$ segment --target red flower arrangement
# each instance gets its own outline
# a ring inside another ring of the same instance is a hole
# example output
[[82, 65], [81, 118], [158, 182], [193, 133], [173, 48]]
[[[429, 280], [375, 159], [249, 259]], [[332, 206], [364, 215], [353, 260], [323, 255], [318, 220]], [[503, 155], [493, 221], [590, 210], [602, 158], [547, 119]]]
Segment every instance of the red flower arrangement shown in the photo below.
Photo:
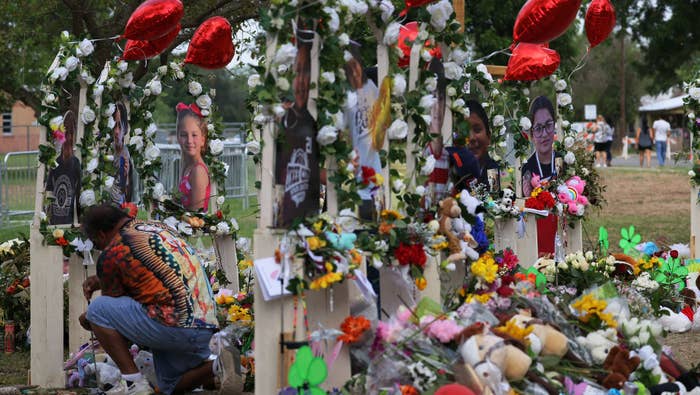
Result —
[[124, 210], [125, 210], [128, 216], [135, 219], [138, 214], [138, 208], [135, 203], [127, 202], [123, 202], [120, 207]]
[[60, 238], [55, 239], [56, 244], [63, 247], [68, 246], [69, 244], [68, 240], [63, 237], [58, 237]]
[[514, 269], [519, 263], [519, 259], [515, 253], [509, 248], [506, 248], [502, 253], [502, 257], [497, 257], [496, 260], [500, 268], [505, 268], [509, 271]]
[[371, 326], [370, 321], [363, 316], [360, 315], [355, 317], [351, 316], [346, 317], [340, 327], [343, 333], [343, 334], [338, 336], [338, 341], [342, 341], [349, 344], [357, 342], [360, 338]]
[[398, 261], [400, 265], [414, 265], [424, 269], [427, 259], [427, 257], [422, 244], [405, 244], [401, 241], [399, 245], [394, 251], [394, 256]]
[[539, 192], [533, 192], [531, 196], [525, 202], [525, 207], [540, 210], [546, 210], [550, 209], [554, 207], [556, 203], [551, 193], [547, 191], [540, 190]]

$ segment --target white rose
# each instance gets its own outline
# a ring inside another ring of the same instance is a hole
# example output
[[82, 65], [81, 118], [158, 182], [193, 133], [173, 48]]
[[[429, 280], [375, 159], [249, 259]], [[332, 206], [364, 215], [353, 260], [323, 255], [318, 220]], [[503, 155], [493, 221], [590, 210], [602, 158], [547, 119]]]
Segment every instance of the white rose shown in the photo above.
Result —
[[574, 145], [575, 141], [574, 137], [568, 136], [564, 139], [564, 145], [566, 148], [570, 148]]
[[116, 105], [113, 103], [109, 103], [103, 113], [103, 116], [106, 117], [112, 117], [112, 116], [116, 110]]
[[700, 100], [700, 87], [694, 86], [695, 87], [691, 87], [688, 91], [689, 96], [695, 100]]
[[316, 139], [319, 144], [323, 146], [329, 145], [335, 142], [337, 138], [338, 133], [337, 129], [333, 126], [325, 125], [318, 131]]
[[120, 78], [118, 80], [119, 85], [124, 88], [128, 88], [132, 85], [133, 81], [133, 73], [130, 72], [125, 74]]
[[345, 50], [343, 54], [343, 58], [345, 62], [346, 62], [350, 61], [353, 57], [353, 56], [349, 51]]
[[152, 144], [150, 144], [146, 149], [144, 153], [146, 159], [150, 161], [155, 161], [160, 155], [160, 150], [156, 145]]
[[459, 65], [460, 64], [464, 64], [467, 60], [469, 57], [468, 53], [458, 48], [455, 48], [450, 54], [449, 59], [450, 59], [455, 63]]
[[564, 107], [570, 104], [571, 104], [572, 100], [571, 96], [567, 93], [559, 93], [557, 96], [557, 103], [560, 107]]
[[391, 22], [387, 27], [384, 36], [383, 41], [387, 46], [391, 46], [397, 43], [401, 26], [398, 22]]
[[346, 123], [345, 116], [343, 112], [339, 111], [334, 114], [330, 115], [330, 116], [333, 121], [334, 125], [337, 129], [341, 130], [345, 129]]
[[457, 93], [456, 89], [454, 87], [450, 86], [449, 86], [446, 91], [447, 96], [452, 97], [456, 95]]
[[346, 6], [351, 14], [360, 15], [365, 15], [368, 11], [368, 7], [367, 3], [363, 0], [355, 1], [357, 0], [341, 0], [341, 4]]
[[383, 261], [377, 257], [373, 255], [372, 258], [372, 264], [374, 268], [379, 269], [383, 266]]
[[452, 80], [457, 80], [463, 77], [463, 69], [457, 63], [453, 62], [448, 62], [444, 64], [444, 72], [445, 78]]
[[207, 131], [210, 132], [214, 132], [215, 130], [215, 125], [210, 123], [208, 124], [207, 125]]
[[206, 94], [199, 96], [196, 100], [196, 104], [198, 105], [200, 109], [208, 109], [211, 107], [212, 101], [210, 97]]
[[280, 90], [285, 91], [289, 90], [290, 89], [290, 85], [289, 81], [285, 78], [283, 77], [279, 77], [276, 82], [276, 85]]
[[129, 140], [129, 145], [134, 146], [137, 151], [140, 151], [143, 147], [144, 142], [143, 141], [143, 137], [141, 136], [132, 136]]
[[687, 116], [688, 116], [688, 118], [692, 120], [696, 118], [696, 114], [693, 112], [689, 112]]
[[556, 91], [560, 92], [566, 89], [567, 85], [566, 81], [564, 80], [558, 80], [554, 85]]
[[294, 61], [296, 57], [297, 53], [297, 49], [294, 45], [290, 43], [286, 43], [280, 47], [275, 55], [274, 59], [274, 63], [279, 65], [280, 64], [291, 65]]
[[115, 180], [114, 177], [109, 176], [105, 179], [104, 184], [104, 186], [109, 189], [110, 187], [111, 189], [113, 185]]
[[254, 140], [247, 143], [246, 146], [247, 151], [251, 152], [252, 154], [256, 155], [260, 153], [260, 143]]
[[261, 85], [261, 79], [259, 74], [251, 74], [248, 78], [247, 83], [249, 88], [254, 88], [259, 85]]
[[224, 235], [229, 233], [230, 231], [230, 229], [229, 224], [223, 221], [221, 222], [219, 222], [216, 226], [216, 233], [220, 235]]
[[401, 140], [406, 138], [408, 131], [408, 126], [406, 122], [400, 119], [395, 119], [392, 123], [388, 129], [387, 134], [389, 139], [394, 140]]
[[133, 131], [133, 135], [139, 135], [143, 134], [143, 130], [140, 128], [135, 128]]
[[64, 235], [64, 231], [61, 229], [54, 229], [53, 233], [52, 231], [52, 236], [57, 239], [63, 237]]
[[335, 74], [332, 72], [323, 72], [320, 77], [321, 77], [322, 80], [324, 80], [329, 83], [332, 84], [335, 82]]
[[493, 123], [494, 127], [499, 128], [503, 126], [505, 121], [504, 117], [503, 116], [499, 114], [500, 115], [496, 115], [493, 119]]
[[453, 8], [451, 2], [448, 0], [442, 0], [439, 2], [428, 5], [427, 10], [431, 15], [431, 25], [439, 32], [443, 31], [447, 25], [447, 22], [453, 12]]
[[188, 223], [184, 222], [179, 222], [177, 225], [177, 229], [180, 233], [188, 235], [192, 235], [193, 233], [193, 231], [191, 227]]
[[425, 114], [421, 115], [421, 118], [426, 125], [427, 126], [429, 127], [431, 125], [432, 121], [432, 116], [429, 114]]
[[437, 88], [437, 77], [430, 77], [426, 79], [424, 83], [427, 91], [430, 92], [434, 92]]
[[432, 108], [435, 103], [437, 102], [437, 98], [432, 94], [427, 94], [429, 95], [425, 95], [420, 99], [419, 106], [423, 108], [428, 110]]
[[209, 141], [209, 148], [212, 155], [217, 156], [221, 154], [223, 152], [224, 148], [224, 144], [222, 140], [218, 139], [214, 139]]
[[128, 66], [128, 64], [126, 61], [122, 60], [120, 60], [117, 64], [117, 68], [119, 72], [123, 73], [127, 70]]
[[381, 18], [383, 22], [387, 22], [391, 17], [395, 9], [394, 6], [391, 1], [387, 0], [381, 0], [378, 4], [378, 6], [381, 10]]
[[250, 250], [250, 240], [249, 238], [241, 237], [236, 240], [236, 248], [241, 251], [245, 252]]
[[419, 196], [423, 196], [425, 194], [426, 190], [424, 186], [420, 185], [416, 187], [415, 191]]
[[158, 74], [162, 76], [166, 75], [168, 70], [168, 66], [166, 65], [162, 65], [164, 66], [159, 66], [157, 69]]
[[66, 59], [65, 64], [66, 69], [70, 72], [76, 69], [80, 62], [78, 58], [73, 56], [71, 56]]
[[324, 7], [323, 10], [329, 17], [328, 24], [329, 30], [334, 33], [335, 32], [339, 29], [339, 23], [340, 25], [339, 17], [337, 13], [334, 8], [328, 7]]
[[465, 99], [459, 98], [452, 102], [451, 107], [460, 111], [461, 113], [461, 110], [466, 104], [464, 100]]
[[185, 75], [183, 71], [181, 70], [177, 70], [175, 73], [175, 77], [180, 80], [185, 78]]
[[424, 62], [428, 63], [431, 61], [433, 57], [428, 50], [423, 49], [421, 52], [421, 57]]
[[156, 96], [160, 95], [162, 92], [162, 85], [160, 81], [161, 80], [153, 79], [149, 84], [149, 90], [150, 88], [152, 94]]
[[200, 95], [203, 91], [202, 86], [199, 82], [195, 81], [190, 81], [188, 85], [188, 91], [191, 95], [196, 96]]
[[350, 39], [347, 33], [342, 33], [338, 38], [341, 46], [346, 46], [350, 43]]
[[231, 226], [231, 227], [233, 230], [234, 231], [238, 231], [239, 229], [239, 225], [236, 219], [235, 218], [231, 218], [229, 222], [230, 222]]
[[222, 206], [225, 202], [225, 197], [223, 196], [218, 196], [216, 200], [218, 206]]
[[165, 189], [163, 184], [159, 182], [154, 185], [152, 192], [152, 197], [155, 199], [160, 200], [160, 198], [164, 195]]
[[406, 88], [406, 80], [403, 74], [396, 74], [393, 78], [392, 90], [392, 94], [397, 97], [403, 96], [405, 92]]
[[491, 81], [490, 77], [491, 77], [487, 67], [482, 63], [481, 63], [476, 67], [476, 71], [480, 73], [485, 77]]
[[51, 79], [55, 81], [56, 80], [65, 81], [67, 77], [69, 72], [68, 71], [65, 67], [62, 66], [55, 68], [52, 74]]
[[433, 171], [435, 167], [436, 161], [435, 157], [433, 155], [429, 155], [426, 159], [425, 164], [422, 166], [420, 171], [422, 175], [430, 175]]
[[110, 162], [114, 160], [114, 156], [110, 154], [109, 155], [105, 155], [105, 160], [109, 161]]
[[206, 117], [210, 115], [210, 111], [207, 109], [201, 109], [201, 112], [202, 116]]
[[94, 49], [94, 47], [91, 41], [87, 39], [83, 39], [79, 44], [76, 53], [79, 56], [88, 56], [93, 53]]
[[96, 117], [95, 113], [90, 107], [86, 106], [87, 107], [84, 107], [82, 112], [81, 115], [81, 120], [84, 124], [88, 124], [94, 121]]
[[696, 173], [692, 170], [691, 169], [688, 173], [688, 176], [693, 177], [697, 176], [696, 175]]
[[104, 86], [102, 85], [95, 85], [93, 89], [93, 97], [95, 100], [100, 97], [101, 97], [104, 90]]
[[521, 117], [519, 124], [522, 131], [528, 131], [530, 130], [532, 125], [530, 119], [527, 117]]
[[286, 112], [286, 111], [283, 106], [278, 104], [278, 105], [273, 106], [272, 111], [276, 118], [282, 118]]
[[157, 125], [154, 123], [150, 123], [145, 132], [145, 135], [149, 138], [150, 138], [155, 134], [157, 130]]
[[93, 205], [96, 204], [95, 192], [93, 190], [90, 189], [82, 191], [79, 199], [80, 205], [83, 207], [88, 207]]
[[563, 120], [561, 124], [562, 128], [564, 129], [568, 129], [569, 125], [570, 127], [570, 122], [566, 120]]
[[49, 93], [45, 96], [44, 101], [46, 104], [50, 104], [56, 101], [57, 97], [53, 93]]
[[397, 193], [401, 192], [405, 187], [405, 186], [404, 182], [400, 179], [395, 179], [392, 183], [392, 189]]

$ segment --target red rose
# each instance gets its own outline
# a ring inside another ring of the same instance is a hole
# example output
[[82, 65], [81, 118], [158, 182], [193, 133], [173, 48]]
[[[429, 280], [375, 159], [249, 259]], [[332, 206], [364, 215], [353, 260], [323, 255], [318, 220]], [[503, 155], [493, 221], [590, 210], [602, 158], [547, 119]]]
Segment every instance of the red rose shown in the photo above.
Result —
[[138, 213], [138, 208], [135, 203], [127, 202], [123, 202], [120, 207], [124, 210], [125, 210], [128, 216], [135, 219]]
[[16, 288], [13, 284], [6, 289], [6, 293], [9, 295], [14, 295], [15, 291], [16, 293]]
[[22, 282], [21, 285], [25, 288], [29, 287], [30, 286], [30, 282], [29, 277], [25, 277]]
[[369, 184], [371, 180], [376, 174], [374, 168], [366, 166], [362, 166], [361, 169], [362, 179], [361, 181], [364, 186], [369, 185]]
[[394, 252], [395, 257], [398, 261], [400, 265], [414, 265], [423, 268], [427, 260], [427, 257], [423, 248], [423, 245], [421, 244], [408, 245], [401, 242]]
[[69, 242], [63, 237], [61, 237], [55, 240], [57, 245], [62, 246], [68, 246], [69, 244]]
[[216, 213], [216, 215], [218, 219], [222, 219], [223, 218], [223, 214], [221, 210], [217, 210]]
[[501, 296], [502, 297], [509, 297], [513, 294], [514, 290], [509, 286], [505, 285], [503, 285], [496, 290], [497, 294]]
[[671, 257], [674, 259], [678, 258], [679, 254], [677, 250], [671, 250], [670, 253]]

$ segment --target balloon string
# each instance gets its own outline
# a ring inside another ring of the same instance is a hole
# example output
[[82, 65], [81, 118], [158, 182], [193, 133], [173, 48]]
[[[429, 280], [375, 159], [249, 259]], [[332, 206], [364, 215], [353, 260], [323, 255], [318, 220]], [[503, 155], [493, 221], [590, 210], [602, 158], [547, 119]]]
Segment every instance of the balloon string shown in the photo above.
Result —
[[326, 1], [321, 0], [313, 2], [309, 3], [308, 3], [292, 11], [282, 14], [283, 18], [289, 15], [296, 14], [298, 15], [298, 12], [306, 8], [319, 4], [322, 4]]
[[492, 57], [499, 54], [503, 54], [510, 57], [512, 54], [508, 52], [509, 48], [510, 47], [506, 47], [506, 48], [501, 49], [494, 52], [484, 57], [471, 61], [467, 62], [467, 64], [479, 63], [491, 58]]
[[588, 47], [587, 50], [581, 58], [572, 72], [568, 75], [567, 80], [570, 81], [573, 74], [584, 67], [587, 62], [587, 59], [590, 52], [590, 47]]
[[[102, 38], [92, 39], [88, 39], [88, 41], [93, 42], [103, 41], [110, 40], [115, 40], [122, 36], [118, 35], [117, 36]], [[67, 42], [70, 44], [74, 44], [82, 42], [82, 40], [80, 41], [73, 41]]]

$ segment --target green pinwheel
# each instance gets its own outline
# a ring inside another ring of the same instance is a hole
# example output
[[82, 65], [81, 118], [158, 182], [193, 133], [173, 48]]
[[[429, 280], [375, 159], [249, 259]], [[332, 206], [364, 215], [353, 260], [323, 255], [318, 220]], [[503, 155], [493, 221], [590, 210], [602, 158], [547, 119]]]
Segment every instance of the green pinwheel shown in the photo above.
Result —
[[288, 376], [288, 380], [289, 386], [295, 388], [300, 395], [324, 395], [328, 393], [318, 386], [327, 378], [328, 373], [326, 364], [323, 358], [314, 357], [309, 346], [303, 346], [297, 351], [295, 361], [291, 367]]
[[688, 268], [680, 263], [680, 259], [678, 258], [669, 257], [665, 260], [661, 259], [662, 265], [656, 272], [654, 279], [660, 284], [673, 286], [677, 287], [679, 291], [685, 288], [685, 281], [688, 274]]
[[632, 224], [628, 229], [624, 228], [621, 229], [621, 239], [619, 245], [622, 249], [624, 254], [628, 254], [632, 250], [633, 250], [635, 246], [641, 242], [641, 235], [635, 233], [635, 229]]
[[543, 273], [533, 266], [532, 266], [523, 272], [526, 276], [534, 275], [535, 277], [535, 284], [536, 288], [542, 291], [547, 282], [546, 277]]
[[599, 227], [599, 243], [601, 254], [602, 256], [607, 255], [607, 254], [609, 247], [608, 232], [605, 227], [600, 226], [602, 227]]

